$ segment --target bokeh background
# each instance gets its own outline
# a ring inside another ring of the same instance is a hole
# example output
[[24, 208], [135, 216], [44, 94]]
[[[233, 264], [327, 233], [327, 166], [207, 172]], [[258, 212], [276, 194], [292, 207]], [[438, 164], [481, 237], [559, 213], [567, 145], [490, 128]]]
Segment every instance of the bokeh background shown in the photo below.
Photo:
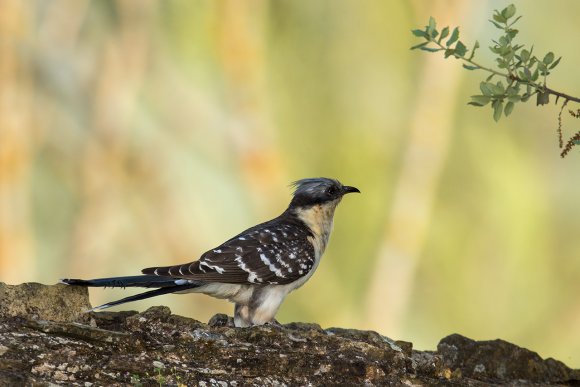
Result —
[[[485, 75], [463, 70], [458, 61], [408, 49], [419, 41], [409, 33], [434, 16], [441, 25], [460, 25], [464, 42], [481, 41], [480, 61], [492, 63], [488, 43], [497, 33], [487, 21], [493, 9], [510, 4], [503, 1], [358, 1], [354, 0], [220, 1], [165, 1], [1, 0], [0, 5], [0, 280], [11, 284], [34, 281], [52, 284], [60, 277], [83, 278], [135, 274], [143, 267], [188, 262], [245, 228], [278, 215], [290, 200], [289, 182], [303, 177], [330, 176], [360, 188], [363, 193], [347, 197], [337, 211], [334, 234], [324, 259], [313, 279], [287, 299], [278, 316], [280, 321], [312, 321], [327, 326], [373, 329], [391, 337], [412, 341], [417, 348], [432, 349], [441, 337], [456, 332], [478, 339], [503, 338], [580, 368], [580, 151], [560, 160], [556, 138], [557, 107], [517, 106], [511, 117], [495, 124], [489, 108], [480, 109], [465, 105]], [[556, 2], [517, 2], [522, 43], [533, 44], [540, 55], [550, 50], [565, 57], [551, 79], [550, 87], [578, 96], [580, 90], [578, 38], [580, 1], [563, 0]], [[142, 310], [156, 304], [169, 305], [174, 311], [204, 321], [217, 312], [233, 312], [230, 304], [195, 295], [170, 296], [119, 307]], [[90, 294], [94, 305], [126, 295], [129, 291], [93, 289]], [[565, 135], [571, 136], [579, 124], [567, 117]]]

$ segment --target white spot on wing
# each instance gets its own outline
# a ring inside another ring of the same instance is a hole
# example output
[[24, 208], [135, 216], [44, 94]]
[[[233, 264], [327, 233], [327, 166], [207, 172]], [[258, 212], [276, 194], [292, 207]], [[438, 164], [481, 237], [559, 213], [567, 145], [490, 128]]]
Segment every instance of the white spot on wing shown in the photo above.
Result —
[[279, 263], [286, 268], [289, 268], [290, 266], [290, 264], [286, 262], [286, 261], [282, 259], [280, 255], [279, 254], [275, 257], [277, 258], [277, 262]]
[[260, 258], [265, 265], [268, 266], [269, 270], [273, 273], [278, 277], [285, 278], [285, 277], [282, 272], [281, 268], [277, 268], [266, 256], [265, 254], [260, 254]]
[[263, 282], [262, 278], [258, 277], [256, 273], [252, 271], [249, 271], [248, 280], [248, 281], [252, 283], [261, 282], [259, 283]]
[[265, 254], [260, 254], [260, 258], [264, 264], [268, 266], [272, 264], [271, 263], [269, 259], [267, 258]]
[[209, 268], [210, 269], [217, 271], [219, 274], [223, 274], [225, 270], [221, 267], [216, 265], [211, 265], [206, 262], [202, 261], [201, 263], [200, 261], [200, 268], [202, 271], [201, 266], [203, 265]]
[[240, 255], [236, 255], [235, 261], [239, 263], [238, 264], [239, 268], [248, 273], [248, 282], [252, 283], [256, 283], [256, 282], [260, 283], [263, 282], [263, 278], [258, 277], [258, 275], [249, 268], [242, 259], [243, 257]]

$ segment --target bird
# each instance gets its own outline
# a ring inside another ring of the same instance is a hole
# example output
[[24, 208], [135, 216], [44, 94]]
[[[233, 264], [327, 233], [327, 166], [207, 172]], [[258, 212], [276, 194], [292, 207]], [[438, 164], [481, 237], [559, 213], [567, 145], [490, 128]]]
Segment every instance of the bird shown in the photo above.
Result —
[[246, 327], [270, 323], [276, 324], [275, 316], [280, 306], [288, 294], [303, 285], [315, 272], [326, 249], [333, 226], [335, 209], [347, 193], [360, 193], [358, 188], [341, 184], [338, 180], [320, 177], [297, 180], [292, 185], [294, 189], [290, 204], [282, 214], [275, 218], [247, 229], [214, 248], [202, 254], [198, 260], [178, 265], [144, 268], [141, 275], [84, 280], [80, 279], [60, 279], [62, 284], [95, 287], [138, 287], [155, 289], [95, 307], [89, 311], [95, 311], [130, 302], [170, 293], [201, 293], [234, 303], [234, 314], [233, 323], [235, 327]]

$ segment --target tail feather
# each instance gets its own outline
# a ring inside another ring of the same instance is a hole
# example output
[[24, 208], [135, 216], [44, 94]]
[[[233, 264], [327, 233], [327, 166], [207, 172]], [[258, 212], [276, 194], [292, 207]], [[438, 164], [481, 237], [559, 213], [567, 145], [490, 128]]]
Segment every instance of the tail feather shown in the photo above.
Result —
[[87, 311], [95, 311], [104, 309], [129, 302], [141, 300], [165, 294], [183, 291], [201, 286], [202, 282], [190, 280], [153, 275], [140, 275], [136, 276], [114, 277], [87, 280], [77, 279], [61, 279], [60, 282], [68, 285], [98, 287], [119, 287], [123, 288], [128, 287], [155, 288], [156, 289], [104, 304], [93, 308]]
[[114, 306], [122, 304], [129, 302], [141, 300], [165, 294], [168, 294], [195, 288], [201, 285], [198, 283], [191, 283], [187, 284], [181, 285], [176, 285], [168, 287], [164, 287], [157, 289], [152, 290], [142, 293], [104, 304], [93, 308], [87, 311], [88, 312], [102, 310]]
[[123, 288], [128, 287], [159, 288], [172, 287], [172, 286], [185, 284], [187, 280], [173, 278], [153, 275], [139, 275], [135, 276], [129, 276], [105, 278], [87, 280], [77, 279], [61, 279], [60, 282], [69, 285], [73, 285], [95, 287], [119, 287]]

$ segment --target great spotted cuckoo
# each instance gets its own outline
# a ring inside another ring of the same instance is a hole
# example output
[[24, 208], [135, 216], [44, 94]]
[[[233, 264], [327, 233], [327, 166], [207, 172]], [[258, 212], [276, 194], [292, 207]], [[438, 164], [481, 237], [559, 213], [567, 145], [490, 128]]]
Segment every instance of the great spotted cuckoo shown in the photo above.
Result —
[[202, 293], [218, 298], [227, 299], [235, 304], [234, 323], [238, 328], [272, 322], [282, 302], [289, 293], [301, 286], [313, 275], [326, 248], [332, 228], [335, 209], [345, 194], [360, 191], [354, 187], [342, 185], [338, 180], [324, 178], [301, 179], [294, 183], [295, 189], [290, 205], [281, 215], [267, 222], [259, 224], [244, 231], [215, 248], [206, 252], [196, 261], [180, 265], [142, 269], [143, 275], [84, 280], [76, 279], [62, 279], [62, 284], [101, 287], [139, 287], [156, 289], [92, 308], [98, 310], [125, 303], [169, 293]]

